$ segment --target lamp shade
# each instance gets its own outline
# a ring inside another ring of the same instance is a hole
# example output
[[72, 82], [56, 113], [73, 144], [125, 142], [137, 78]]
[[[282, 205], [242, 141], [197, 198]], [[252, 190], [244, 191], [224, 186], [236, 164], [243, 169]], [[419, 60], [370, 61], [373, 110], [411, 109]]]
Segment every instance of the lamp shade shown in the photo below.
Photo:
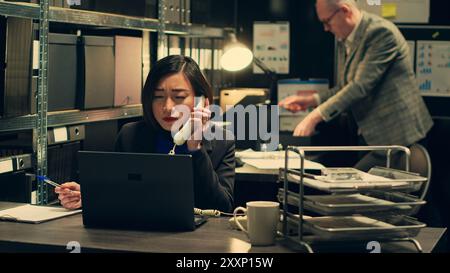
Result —
[[224, 47], [224, 53], [221, 58], [220, 61], [222, 68], [228, 71], [238, 71], [243, 69], [252, 63], [253, 59], [253, 54], [251, 50], [241, 43], [238, 42], [234, 33], [231, 37], [231, 42]]

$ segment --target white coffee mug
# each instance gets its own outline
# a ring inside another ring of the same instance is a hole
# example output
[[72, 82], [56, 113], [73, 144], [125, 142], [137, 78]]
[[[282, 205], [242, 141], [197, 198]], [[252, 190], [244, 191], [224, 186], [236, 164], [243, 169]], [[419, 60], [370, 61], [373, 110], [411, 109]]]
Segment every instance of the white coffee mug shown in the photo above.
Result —
[[[252, 201], [246, 203], [246, 208], [238, 207], [234, 210], [233, 214], [234, 220], [237, 226], [248, 235], [251, 244], [257, 246], [270, 245], [274, 244], [274, 242], [277, 230], [277, 226], [280, 218], [279, 213], [279, 202], [263, 201]], [[244, 212], [247, 216], [247, 228], [244, 228], [239, 222], [236, 217], [240, 211]]]

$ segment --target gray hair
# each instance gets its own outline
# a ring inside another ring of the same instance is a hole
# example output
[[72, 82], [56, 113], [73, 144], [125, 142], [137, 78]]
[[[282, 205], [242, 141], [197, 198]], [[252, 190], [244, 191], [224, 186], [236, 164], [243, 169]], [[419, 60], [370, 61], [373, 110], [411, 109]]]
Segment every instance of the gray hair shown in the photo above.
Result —
[[336, 8], [341, 4], [347, 4], [353, 7], [357, 8], [358, 6], [355, 0], [326, 0], [325, 2], [327, 3], [328, 7], [332, 8]]

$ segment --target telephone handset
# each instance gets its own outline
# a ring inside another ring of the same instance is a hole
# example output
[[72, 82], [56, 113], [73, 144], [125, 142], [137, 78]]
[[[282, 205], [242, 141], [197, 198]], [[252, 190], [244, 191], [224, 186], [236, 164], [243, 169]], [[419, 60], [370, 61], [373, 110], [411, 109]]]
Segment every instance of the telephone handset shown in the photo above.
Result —
[[[182, 145], [188, 140], [192, 133], [191, 124], [191, 122], [190, 117], [179, 132], [177, 132], [173, 138], [174, 142], [174, 144], [180, 146]], [[198, 108], [204, 106], [204, 102], [205, 100], [204, 96], [200, 96], [202, 97], [195, 97], [196, 104], [196, 108]]]

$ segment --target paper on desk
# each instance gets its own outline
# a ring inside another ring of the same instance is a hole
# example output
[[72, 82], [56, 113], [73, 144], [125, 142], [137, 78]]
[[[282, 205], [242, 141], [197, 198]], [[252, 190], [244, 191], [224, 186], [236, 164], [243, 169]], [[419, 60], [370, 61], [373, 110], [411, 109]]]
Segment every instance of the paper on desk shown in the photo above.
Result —
[[[237, 151], [235, 155], [241, 159], [245, 163], [260, 169], [272, 170], [286, 167], [285, 166], [285, 151], [277, 151], [261, 152], [257, 152], [249, 149], [244, 151], [238, 152]], [[300, 169], [300, 160], [299, 155], [293, 152], [289, 152], [289, 168]], [[308, 160], [304, 160], [305, 169], [322, 169], [326, 167], [324, 165]]]
[[358, 171], [358, 174], [361, 179], [356, 180], [335, 180], [331, 179], [327, 176], [314, 176], [315, 179], [320, 180], [324, 182], [331, 183], [340, 183], [340, 184], [344, 183], [348, 183], [352, 184], [357, 183], [365, 183], [363, 182], [370, 183], [374, 183], [381, 182], [379, 183], [385, 182], [389, 183], [390, 182], [395, 182], [391, 179], [387, 178], [381, 176], [375, 175], [360, 171]]
[[[273, 158], [280, 159], [284, 159], [285, 155], [285, 151], [269, 151], [263, 152], [259, 151], [255, 151], [251, 149], [247, 149], [247, 150], [235, 152], [235, 156], [242, 159], [275, 159]], [[291, 151], [289, 153], [289, 158], [299, 158], [299, 155]]]
[[44, 206], [40, 206], [32, 205], [26, 204], [28, 205], [23, 205], [13, 208], [0, 211], [0, 220], [4, 220], [21, 222], [30, 223], [39, 223], [67, 216], [76, 214], [81, 212], [81, 210], [68, 210], [64, 208]]
[[[384, 181], [371, 182], [363, 181], [359, 180], [354, 182], [326, 182], [319, 180], [308, 178], [305, 177], [303, 180], [305, 185], [314, 188], [321, 190], [357, 190], [368, 189], [391, 188], [400, 188], [405, 187], [410, 185], [406, 182]], [[289, 180], [294, 182], [298, 182], [300, 178], [298, 175], [288, 174]]]
[[[285, 160], [283, 159], [242, 159], [243, 162], [247, 164], [251, 165], [259, 169], [263, 169], [270, 170], [284, 168], [285, 166]], [[324, 166], [318, 163], [312, 161], [306, 160], [304, 162], [304, 168], [307, 169], [321, 169], [325, 168]], [[289, 164], [288, 168], [292, 168], [299, 169], [300, 167], [300, 159], [289, 159]]]

